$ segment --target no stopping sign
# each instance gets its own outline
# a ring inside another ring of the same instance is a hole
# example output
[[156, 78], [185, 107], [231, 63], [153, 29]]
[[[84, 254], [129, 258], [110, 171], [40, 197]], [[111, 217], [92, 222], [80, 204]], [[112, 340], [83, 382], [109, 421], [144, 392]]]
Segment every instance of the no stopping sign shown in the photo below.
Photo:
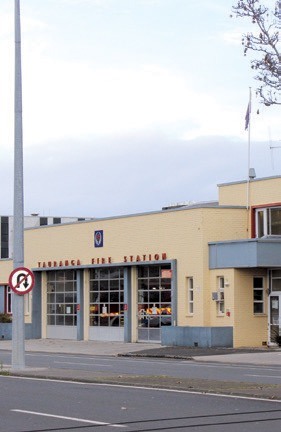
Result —
[[24, 267], [20, 267], [13, 270], [9, 277], [9, 285], [10, 287], [15, 293], [19, 295], [23, 295], [31, 291], [34, 285], [34, 275], [32, 271], [31, 270]]

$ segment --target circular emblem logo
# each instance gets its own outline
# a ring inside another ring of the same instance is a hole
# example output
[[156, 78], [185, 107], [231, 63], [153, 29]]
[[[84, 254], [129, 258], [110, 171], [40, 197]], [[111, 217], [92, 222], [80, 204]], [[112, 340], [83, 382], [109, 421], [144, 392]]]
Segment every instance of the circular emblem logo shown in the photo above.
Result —
[[95, 247], [102, 247], [103, 245], [103, 231], [95, 231], [94, 236]]

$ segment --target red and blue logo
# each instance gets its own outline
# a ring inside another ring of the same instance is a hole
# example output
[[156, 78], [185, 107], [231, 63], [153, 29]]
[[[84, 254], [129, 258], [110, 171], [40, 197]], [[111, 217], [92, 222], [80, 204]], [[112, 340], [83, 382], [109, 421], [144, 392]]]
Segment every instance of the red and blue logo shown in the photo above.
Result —
[[103, 247], [103, 230], [99, 230], [94, 232], [94, 246], [97, 247]]

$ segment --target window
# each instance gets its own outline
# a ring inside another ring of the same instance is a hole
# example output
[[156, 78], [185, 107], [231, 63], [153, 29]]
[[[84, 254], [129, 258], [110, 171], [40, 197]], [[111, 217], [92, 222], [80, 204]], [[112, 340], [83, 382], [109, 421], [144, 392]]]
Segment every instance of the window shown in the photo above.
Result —
[[9, 286], [5, 286], [5, 313], [10, 314], [12, 313], [12, 291], [10, 287]]
[[1, 217], [1, 224], [0, 228], [1, 236], [1, 249], [0, 254], [1, 252], [0, 258], [9, 258], [9, 218], [7, 217]]
[[24, 313], [25, 315], [29, 315], [30, 313], [30, 293], [26, 293], [28, 294], [24, 295]]
[[76, 272], [72, 270], [64, 270], [56, 271], [48, 272], [47, 277], [47, 325], [54, 325], [77, 326], [77, 314], [76, 310], [77, 298], [77, 289]]
[[40, 226], [43, 226], [48, 225], [48, 218], [46, 217], [40, 217]]
[[112, 268], [90, 269], [90, 326], [111, 327], [124, 327], [124, 273], [123, 268]]
[[188, 277], [187, 280], [187, 290], [188, 308], [188, 314], [193, 314], [194, 312], [194, 284], [193, 277]]
[[279, 291], [281, 291], [281, 270], [272, 270], [271, 273], [270, 283], [270, 287], [272, 292]]
[[254, 314], [260, 314], [264, 313], [264, 296], [263, 277], [254, 277], [253, 280], [253, 310]]
[[60, 224], [61, 222], [61, 218], [59, 217], [54, 217], [53, 219], [53, 223], [56, 224]]
[[[4, 287], [4, 312], [8, 314], [12, 314], [12, 292], [11, 288], [7, 285], [5, 286]], [[30, 293], [26, 294], [28, 295], [24, 295], [24, 314], [30, 314]]]
[[261, 237], [273, 235], [271, 236], [281, 236], [281, 207], [271, 207], [273, 208], [257, 209], [256, 212], [256, 219], [255, 217], [256, 225], [256, 237], [260, 238]]
[[225, 286], [225, 280], [223, 276], [219, 276], [217, 279], [218, 293], [217, 312], [218, 315], [223, 315], [225, 312], [224, 290]]
[[157, 265], [153, 265], [149, 266], [140, 266], [138, 269], [138, 334], [139, 340], [153, 340], [153, 334], [156, 341], [160, 335], [160, 331], [156, 330], [164, 326], [170, 326], [172, 322], [172, 309], [171, 307], [172, 293], [171, 289], [172, 279], [169, 273], [170, 267]]

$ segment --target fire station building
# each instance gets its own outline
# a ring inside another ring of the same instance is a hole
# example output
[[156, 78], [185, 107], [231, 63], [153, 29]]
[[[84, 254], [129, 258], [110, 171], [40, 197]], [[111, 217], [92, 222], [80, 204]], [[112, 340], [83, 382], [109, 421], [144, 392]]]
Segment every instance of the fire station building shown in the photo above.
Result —
[[[35, 278], [35, 288], [24, 297], [26, 338], [48, 338], [137, 342], [158, 342], [164, 345], [211, 346], [244, 347], [274, 344], [281, 328], [281, 176], [218, 184], [218, 201], [172, 206], [153, 212], [95, 219], [27, 228], [24, 233], [25, 266], [33, 271]], [[0, 259], [0, 312], [12, 313], [13, 294], [8, 285], [9, 276], [13, 269], [12, 257]], [[10, 337], [0, 332], [0, 339]]]

